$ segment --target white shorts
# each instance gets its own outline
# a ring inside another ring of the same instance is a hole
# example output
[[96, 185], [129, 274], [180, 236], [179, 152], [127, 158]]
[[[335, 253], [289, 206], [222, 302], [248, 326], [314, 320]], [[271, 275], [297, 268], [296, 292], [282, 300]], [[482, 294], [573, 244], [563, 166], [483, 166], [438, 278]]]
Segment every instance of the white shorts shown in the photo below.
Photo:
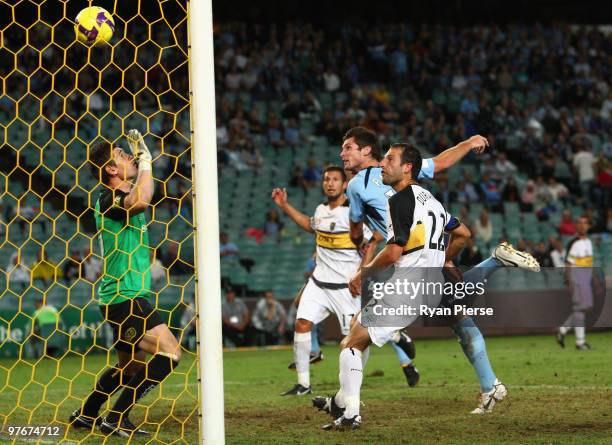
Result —
[[[368, 326], [366, 328], [372, 343], [379, 347], [383, 346], [390, 341], [391, 341], [395, 334], [397, 332], [403, 328], [400, 327]], [[361, 314], [360, 312], [357, 318], [357, 322], [361, 323]]]
[[304, 319], [316, 324], [320, 323], [324, 320], [332, 313], [336, 314], [343, 335], [347, 335], [350, 329], [350, 322], [353, 316], [359, 312], [361, 308], [361, 300], [359, 297], [353, 298], [348, 288], [334, 289], [321, 288], [310, 279], [304, 289], [298, 306], [296, 319]]

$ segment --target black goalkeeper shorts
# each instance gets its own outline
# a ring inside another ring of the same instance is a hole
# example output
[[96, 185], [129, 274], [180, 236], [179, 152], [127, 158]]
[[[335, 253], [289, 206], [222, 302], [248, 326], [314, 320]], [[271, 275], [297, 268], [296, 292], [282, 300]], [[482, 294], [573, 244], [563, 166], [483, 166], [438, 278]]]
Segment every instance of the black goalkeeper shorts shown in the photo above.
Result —
[[113, 330], [113, 342], [115, 349], [129, 353], [136, 353], [138, 350], [138, 344], [148, 330], [164, 323], [158, 314], [148, 300], [144, 298], [137, 297], [124, 302], [99, 307], [106, 322], [110, 324]]

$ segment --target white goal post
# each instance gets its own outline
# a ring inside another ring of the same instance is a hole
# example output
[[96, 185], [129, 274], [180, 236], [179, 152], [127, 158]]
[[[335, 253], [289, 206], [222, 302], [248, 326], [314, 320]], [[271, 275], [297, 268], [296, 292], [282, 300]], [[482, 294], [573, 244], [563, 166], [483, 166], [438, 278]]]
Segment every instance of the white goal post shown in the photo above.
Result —
[[212, 0], [190, 0], [188, 4], [188, 20], [191, 111], [192, 172], [195, 225], [195, 254], [198, 327], [199, 387], [200, 413], [200, 443], [220, 445], [224, 443], [224, 400], [221, 307], [217, 164], [213, 39]]

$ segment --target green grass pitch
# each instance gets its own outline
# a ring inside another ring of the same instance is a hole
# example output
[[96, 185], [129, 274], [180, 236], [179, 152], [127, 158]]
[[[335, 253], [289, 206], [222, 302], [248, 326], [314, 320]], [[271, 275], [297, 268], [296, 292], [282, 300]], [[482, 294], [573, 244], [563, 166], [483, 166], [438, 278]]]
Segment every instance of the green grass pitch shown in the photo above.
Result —
[[[576, 351], [569, 336], [568, 347], [562, 351], [551, 336], [500, 337], [487, 339], [489, 355], [498, 376], [508, 386], [509, 396], [491, 415], [475, 416], [467, 413], [476, 406], [477, 380], [455, 340], [417, 340], [417, 366], [423, 375], [418, 388], [408, 388], [391, 347], [373, 349], [366, 369], [362, 397], [362, 413], [364, 424], [361, 430], [350, 432], [323, 432], [319, 427], [330, 419], [311, 408], [310, 397], [284, 398], [278, 395], [295, 383], [295, 374], [286, 369], [291, 357], [291, 351], [237, 351], [224, 354], [225, 380], [226, 435], [228, 444], [362, 444], [400, 443], [421, 444], [608, 444], [612, 441], [612, 332], [588, 335], [594, 351]], [[75, 357], [62, 360], [61, 366], [49, 359], [39, 362], [36, 366], [4, 360], [0, 361], [0, 422], [5, 424], [42, 424], [66, 418], [92, 386], [95, 372], [101, 370], [106, 358], [102, 355], [93, 355], [83, 360]], [[154, 439], [133, 441], [133, 443], [197, 443], [198, 432], [196, 363], [193, 356], [187, 354], [176, 372], [158, 392], [149, 394], [133, 414], [134, 419], [141, 419], [146, 413], [148, 422], [145, 427], [158, 433]], [[315, 394], [330, 394], [337, 388], [337, 347], [324, 347], [326, 358], [322, 363], [312, 366], [312, 382]], [[70, 442], [100, 443], [103, 437], [70, 431], [66, 437]], [[105, 443], [124, 443], [112, 438]]]

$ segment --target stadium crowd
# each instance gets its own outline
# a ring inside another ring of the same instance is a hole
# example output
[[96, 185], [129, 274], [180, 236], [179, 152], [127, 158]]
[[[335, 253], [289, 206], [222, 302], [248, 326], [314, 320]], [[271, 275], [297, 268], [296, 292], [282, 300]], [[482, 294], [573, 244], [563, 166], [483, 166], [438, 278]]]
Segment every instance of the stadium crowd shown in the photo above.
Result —
[[[470, 156], [462, 162], [472, 164], [476, 169], [465, 170], [458, 180], [441, 174], [432, 187], [444, 203], [464, 204], [464, 217], [469, 220], [469, 205], [484, 203], [485, 210], [470, 225], [475, 236], [487, 245], [500, 241], [492, 238], [489, 214], [503, 212], [505, 203], [516, 203], [523, 212], [535, 213], [539, 221], [556, 221], [568, 206], [582, 207], [592, 217], [592, 232], [611, 231], [609, 207], [612, 178], [610, 123], [612, 92], [609, 85], [611, 37], [596, 28], [571, 26], [564, 24], [455, 27], [444, 25], [386, 24], [364, 29], [346, 24], [329, 30], [309, 24], [272, 25], [268, 27], [235, 22], [218, 25], [215, 37], [215, 66], [217, 93], [217, 118], [220, 167], [241, 170], [256, 169], [262, 164], [261, 146], [299, 153], [300, 145], [323, 136], [332, 150], [338, 150], [343, 133], [349, 128], [360, 124], [375, 130], [384, 144], [397, 140], [409, 141], [433, 155], [477, 133], [486, 135], [492, 147], [484, 157]], [[317, 184], [322, 167], [314, 158], [292, 167], [290, 185], [304, 190]], [[246, 94], [255, 102], [281, 101], [280, 110], [261, 115], [256, 107], [247, 108], [238, 96]], [[547, 253], [555, 250], [556, 236], [545, 242]], [[530, 240], [527, 249], [537, 254], [539, 247]], [[573, 234], [562, 222], [559, 235]]]

